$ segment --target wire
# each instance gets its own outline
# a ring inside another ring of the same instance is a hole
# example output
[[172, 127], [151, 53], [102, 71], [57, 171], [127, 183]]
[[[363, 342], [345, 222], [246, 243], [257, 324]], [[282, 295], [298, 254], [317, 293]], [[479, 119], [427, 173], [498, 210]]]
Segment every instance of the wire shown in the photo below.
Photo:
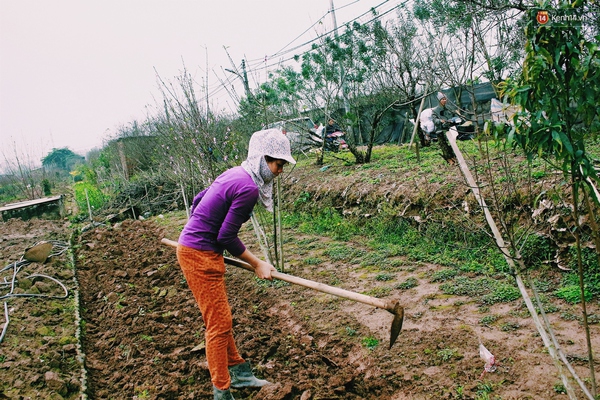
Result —
[[68, 297], [69, 293], [68, 289], [63, 283], [56, 279], [47, 275], [39, 274], [32, 274], [28, 276], [27, 275], [27, 279], [34, 277], [40, 277], [52, 280], [63, 288], [64, 294], [63, 296], [51, 295], [31, 293], [10, 293], [6, 295], [0, 297], [2, 299], [13, 297], [38, 297], [51, 298], [64, 299]]
[[[29, 274], [25, 279], [36, 278], [41, 278], [48, 279], [58, 284], [63, 289], [63, 295], [59, 295], [32, 293], [14, 293], [15, 287], [18, 281], [17, 277], [19, 272], [25, 267], [32, 263], [23, 257], [18, 261], [10, 264], [0, 270], [2, 272], [12, 269], [10, 281], [5, 276], [0, 283], [0, 287], [5, 287], [10, 286], [9, 292], [0, 296], [0, 299], [6, 299], [14, 297], [32, 297], [43, 298], [64, 299], [69, 296], [69, 289], [59, 280], [50, 276], [38, 273]], [[61, 241], [52, 240], [46, 241], [53, 245], [49, 257], [57, 256], [65, 252], [69, 247], [67, 243]], [[4, 302], [5, 314], [5, 323], [0, 336], [0, 344], [6, 333], [10, 319], [8, 309], [7, 302]], [[37, 242], [33, 247], [38, 244], [44, 242]]]
[[1, 334], [0, 335], [0, 343], [1, 343], [4, 337], [8, 327], [10, 321], [8, 309], [6, 301], [5, 303], [4, 301], [5, 319], [5, 323]]
[[[273, 54], [260, 59], [246, 60], [247, 70], [248, 75], [256, 74], [261, 70], [268, 69], [288, 62], [296, 58], [297, 54], [270, 64], [266, 61], [289, 54], [294, 51], [322, 40], [323, 38], [335, 33], [336, 29], [332, 29], [320, 35], [315, 38], [296, 46], [292, 48], [286, 49], [294, 42], [330, 14], [332, 11], [331, 9], [320, 18], [302, 33], [281, 49]], [[348, 26], [354, 22], [375, 11], [392, 0], [384, 0], [383, 2], [354, 18], [344, 23], [341, 27]], [[368, 24], [381, 18], [393, 11], [407, 4], [410, 0], [404, 0], [386, 11], [384, 11], [363, 23]], [[208, 95], [209, 98], [215, 96], [224, 90], [229, 91], [223, 82]], [[360, 0], [355, 1], [333, 10], [340, 10], [358, 2]], [[302, 53], [303, 54], [312, 51], [312, 48]], [[322, 47], [319, 44], [317, 48]], [[228, 80], [228, 84], [232, 83]]]
[[[290, 53], [292, 51], [302, 47], [308, 45], [332, 34], [336, 32], [336, 28], [334, 28], [320, 35], [315, 38], [310, 40], [284, 52], [280, 51], [268, 57], [269, 59], [272, 58]], [[347, 26], [352, 23], [382, 6], [391, 0], [385, 0], [384, 2], [372, 8], [360, 15], [343, 24], [342, 23], [342, 27]], [[376, 19], [380, 18], [381, 16], [385, 15], [390, 11], [388, 11], [379, 15], [370, 21], [366, 22], [367, 23], [371, 22]], [[332, 11], [330, 10], [322, 17], [321, 17], [317, 23], [324, 19]], [[258, 61], [262, 63], [262, 59], [260, 60], [248, 60], [249, 63]], [[391, 9], [392, 10], [400, 6], [399, 4]], [[311, 28], [316, 24], [316, 23], [311, 26]]]

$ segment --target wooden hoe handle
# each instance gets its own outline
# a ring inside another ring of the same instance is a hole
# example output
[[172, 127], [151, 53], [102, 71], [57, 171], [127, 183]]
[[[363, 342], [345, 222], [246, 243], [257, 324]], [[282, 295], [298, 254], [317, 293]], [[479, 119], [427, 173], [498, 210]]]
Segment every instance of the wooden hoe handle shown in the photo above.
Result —
[[[392, 327], [392, 331], [397, 330], [396, 335], [398, 334], [401, 328], [403, 317], [403, 308], [397, 302], [391, 301], [386, 301], [373, 297], [317, 282], [275, 271], [271, 271], [272, 278], [309, 288], [325, 293], [355, 301], [370, 305], [379, 308], [384, 309], [395, 315], [395, 320], [398, 319], [399, 327]], [[254, 268], [246, 262], [228, 257], [224, 257], [224, 262], [230, 265], [245, 269], [254, 273]], [[160, 241], [164, 244], [174, 247], [178, 246], [178, 242], [165, 238]], [[395, 341], [395, 336], [390, 345]], [[392, 332], [392, 337], [395, 335]]]

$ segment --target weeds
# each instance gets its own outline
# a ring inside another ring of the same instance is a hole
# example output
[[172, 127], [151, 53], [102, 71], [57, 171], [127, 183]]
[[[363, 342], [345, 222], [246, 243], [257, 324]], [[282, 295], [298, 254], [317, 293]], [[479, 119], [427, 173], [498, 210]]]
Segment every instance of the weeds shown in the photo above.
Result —
[[345, 329], [346, 335], [347, 335], [351, 337], [356, 336], [357, 332], [357, 330], [347, 326]]
[[364, 293], [366, 294], [366, 295], [374, 297], [381, 298], [389, 296], [391, 289], [390, 287], [379, 287], [371, 289]]
[[493, 289], [492, 292], [482, 297], [482, 301], [484, 304], [507, 303], [518, 299], [522, 296], [519, 290], [516, 286], [502, 283], [498, 283]]
[[362, 345], [368, 349], [369, 350], [374, 350], [379, 344], [379, 340], [371, 336], [370, 336], [362, 339]]
[[139, 400], [151, 398], [148, 390], [146, 389], [142, 390], [140, 389], [136, 389], [136, 394], [134, 397], [134, 399], [139, 399]]
[[286, 281], [274, 279], [275, 280], [264, 280], [254, 276], [254, 280], [256, 284], [260, 287], [265, 288], [278, 288], [290, 286], [290, 283], [286, 282]]
[[345, 245], [340, 245], [336, 244], [326, 249], [323, 253], [323, 257], [324, 256], [333, 261], [347, 261], [353, 259], [357, 255], [356, 250], [352, 249]]
[[566, 389], [562, 383], [556, 383], [553, 388], [555, 393], [562, 394], [567, 394], [567, 393]]
[[444, 282], [453, 279], [458, 273], [458, 271], [454, 269], [443, 269], [438, 271], [437, 271], [433, 274], [431, 280], [430, 278], [430, 282]]
[[308, 257], [304, 259], [304, 264], [307, 265], [311, 265], [316, 266], [320, 265], [323, 261], [321, 258], [317, 257]]
[[520, 326], [518, 323], [514, 322], [509, 322], [502, 324], [500, 327], [503, 332], [509, 332], [517, 330], [521, 327]]
[[494, 324], [499, 318], [499, 316], [495, 315], [489, 315], [484, 317], [479, 320], [479, 324], [484, 326], [488, 326]]
[[[485, 400], [492, 399], [489, 394], [494, 391], [494, 387], [492, 383], [488, 382], [482, 382], [477, 385], [477, 395], [476, 399], [479, 400]], [[499, 397], [495, 397], [498, 398], [499, 400]]]
[[475, 297], [477, 297], [490, 291], [496, 283], [494, 279], [486, 278], [473, 279], [463, 276], [459, 276], [451, 282], [440, 285], [440, 289], [444, 294], [461, 295]]
[[[570, 304], [577, 304], [581, 302], [581, 288], [577, 285], [570, 285], [560, 288], [554, 292], [555, 296], [564, 300]], [[593, 298], [592, 293], [585, 289], [584, 291], [585, 300], [589, 302]]]
[[383, 272], [385, 273], [380, 273], [375, 276], [375, 280], [380, 281], [386, 282], [392, 280], [396, 277], [392, 274], [388, 273]]
[[418, 281], [415, 277], [411, 277], [409, 278], [403, 282], [395, 286], [398, 289], [403, 290], [407, 290], [414, 287], [418, 286]]
[[443, 362], [447, 362], [453, 359], [461, 359], [462, 355], [459, 353], [457, 349], [455, 349], [446, 348], [438, 351], [436, 355]]

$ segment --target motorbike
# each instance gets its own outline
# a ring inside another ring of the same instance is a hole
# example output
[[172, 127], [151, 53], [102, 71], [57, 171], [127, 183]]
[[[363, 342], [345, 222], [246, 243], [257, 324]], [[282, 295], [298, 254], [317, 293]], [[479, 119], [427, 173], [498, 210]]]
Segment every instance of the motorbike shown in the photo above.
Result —
[[472, 140], [474, 133], [474, 125], [464, 125], [462, 118], [457, 116], [452, 118], [451, 118], [445, 122], [442, 126], [442, 132], [445, 132], [451, 129], [456, 130], [458, 133], [457, 140]]
[[325, 135], [325, 151], [339, 152], [340, 149], [344, 149], [349, 148], [344, 138], [346, 134], [340, 131], [335, 131], [335, 132]]

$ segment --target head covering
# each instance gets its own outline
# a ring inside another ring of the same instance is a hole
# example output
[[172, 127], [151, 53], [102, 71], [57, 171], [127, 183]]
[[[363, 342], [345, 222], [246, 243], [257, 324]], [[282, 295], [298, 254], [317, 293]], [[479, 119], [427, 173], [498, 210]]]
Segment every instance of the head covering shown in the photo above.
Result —
[[438, 101], [440, 101], [444, 98], [446, 98], [446, 95], [444, 93], [440, 92], [439, 93], [438, 91], [437, 96]]
[[248, 172], [259, 189], [259, 199], [268, 211], [273, 211], [272, 186], [272, 181], [275, 176], [269, 168], [264, 156], [268, 156], [277, 159], [284, 160], [295, 165], [296, 161], [291, 154], [291, 148], [289, 140], [279, 129], [268, 129], [255, 132], [250, 139], [247, 159], [240, 165]]

